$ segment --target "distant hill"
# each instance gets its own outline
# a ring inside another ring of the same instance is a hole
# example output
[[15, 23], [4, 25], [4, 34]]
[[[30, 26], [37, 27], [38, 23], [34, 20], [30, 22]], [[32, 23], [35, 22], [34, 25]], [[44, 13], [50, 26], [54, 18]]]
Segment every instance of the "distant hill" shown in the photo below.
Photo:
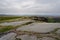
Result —
[[0, 14], [0, 16], [9, 16], [5, 14], [4, 14]]
[[10, 15], [4, 14], [0, 14], [0, 16], [13, 16], [15, 15]]

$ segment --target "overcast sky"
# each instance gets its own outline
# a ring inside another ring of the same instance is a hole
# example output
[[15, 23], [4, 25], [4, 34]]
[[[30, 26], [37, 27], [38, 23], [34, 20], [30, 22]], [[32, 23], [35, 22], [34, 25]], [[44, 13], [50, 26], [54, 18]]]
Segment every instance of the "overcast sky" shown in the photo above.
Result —
[[12, 14], [17, 15], [15, 14], [20, 15], [60, 15], [60, 0], [0, 0], [0, 14]]

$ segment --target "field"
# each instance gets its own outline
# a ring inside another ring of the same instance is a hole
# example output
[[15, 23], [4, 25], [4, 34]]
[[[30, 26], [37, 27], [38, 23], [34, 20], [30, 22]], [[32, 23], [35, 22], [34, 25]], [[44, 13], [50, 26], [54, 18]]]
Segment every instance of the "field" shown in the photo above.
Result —
[[53, 23], [60, 23], [60, 17], [43, 17], [31, 16], [0, 16], [0, 23], [5, 22], [9, 22], [16, 21], [20, 20], [18, 21], [27, 19], [28, 20], [29, 19], [42, 22]]
[[[46, 40], [47, 37], [49, 37], [49, 39], [51, 39], [52, 40], [53, 39], [53, 40], [60, 40], [59, 36], [60, 37], [60, 18], [59, 17], [57, 18], [57, 17], [37, 17], [37, 16], [0, 16], [0, 40], [7, 40], [8, 38], [9, 40], [15, 40], [16, 39], [16, 40], [20, 40], [20, 37], [18, 36], [23, 35], [24, 36], [24, 35], [27, 35], [29, 38], [31, 38], [31, 40], [33, 39], [35, 40], [34, 38], [32, 38], [32, 35], [33, 35], [33, 37], [38, 38], [40, 40], [39, 38], [42, 38], [41, 40], [44, 40], [44, 37], [46, 37], [45, 40]], [[14, 37], [9, 37], [12, 36], [12, 34], [9, 33], [13, 33], [14, 35], [13, 35]], [[22, 40], [25, 38], [21, 36], [23, 38]], [[7, 35], [10, 35], [10, 36]], [[29, 35], [31, 35], [29, 36]], [[16, 34], [16, 35], [15, 34]], [[8, 36], [8, 37], [7, 36]], [[26, 37], [26, 36], [25, 36]], [[35, 36], [36, 36], [36, 37]], [[5, 37], [6, 37], [6, 38]], [[4, 39], [5, 38], [5, 39]], [[10, 38], [10, 39], [9, 38]], [[28, 40], [28, 39], [27, 40]]]
[[18, 17], [14, 16], [5, 16], [1, 17], [0, 15], [0, 23], [5, 22], [7, 22], [18, 21], [18, 19], [21, 19], [21, 17], [16, 16]]

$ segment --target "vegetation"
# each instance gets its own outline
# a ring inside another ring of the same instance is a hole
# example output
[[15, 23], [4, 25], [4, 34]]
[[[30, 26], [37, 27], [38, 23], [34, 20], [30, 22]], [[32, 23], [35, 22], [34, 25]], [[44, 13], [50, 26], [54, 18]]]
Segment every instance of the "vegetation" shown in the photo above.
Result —
[[2, 26], [0, 29], [0, 33], [2, 33], [10, 30], [14, 28], [13, 26]]
[[[6, 22], [7, 19], [8, 21], [14, 19], [13, 21], [16, 19], [21, 18], [22, 20], [26, 19], [29, 20], [27, 19], [35, 20], [37, 22], [42, 22], [53, 23], [60, 22], [60, 21], [58, 21], [51, 17], [34, 17], [30, 16], [32, 17], [25, 16], [21, 16], [15, 17], [17, 16], [11, 17], [6, 17], [8, 16], [2, 17], [0, 15], [0, 22]], [[34, 22], [29, 22], [19, 25], [15, 26], [15, 27], [10, 25], [8, 26], [0, 26], [0, 33], [3, 33], [11, 30], [15, 30], [15, 29], [23, 26], [28, 25]], [[47, 33], [48, 34], [52, 33], [53, 34], [57, 34], [55, 32], [59, 29], [60, 29], [60, 28], [57, 28], [56, 29], [52, 31]], [[22, 40], [20, 38], [16, 38], [16, 40]], [[58, 40], [60, 40], [60, 39], [56, 38]], [[39, 34], [38, 32], [37, 34]], [[35, 19], [32, 19], [33, 18]], [[26, 32], [26, 31], [25, 30], [25, 32]], [[29, 31], [29, 33], [30, 33], [30, 32]], [[33, 33], [33, 32], [32, 31], [32, 33]], [[36, 33], [35, 32], [35, 34], [36, 34]], [[41, 36], [40, 37], [41, 39]]]
[[[40, 17], [34, 16], [0, 16], [0, 23], [3, 22], [9, 22], [14, 21], [16, 20], [14, 19], [25, 20], [25, 19], [29, 20], [29, 19], [42, 22], [53, 23], [60, 23], [60, 18], [58, 17], [59, 18], [55, 17], [57, 18], [51, 17], [42, 17], [38, 16]], [[12, 20], [13, 18], [14, 20]]]
[[31, 18], [27, 16], [0, 16], [0, 23], [7, 22], [19, 21], [24, 20], [29, 20]]
[[19, 18], [21, 17], [10, 17], [6, 16], [4, 17], [0, 17], [0, 21], [7, 20]]
[[13, 17], [9, 16], [0, 16], [0, 23], [4, 22], [15, 21], [12, 19], [16, 19], [21, 17], [11, 16]]
[[50, 23], [54, 23], [56, 21], [52, 18], [48, 18], [48, 22]]
[[60, 23], [60, 17], [45, 17], [35, 16], [30, 18], [33, 20], [42, 22], [53, 23]]

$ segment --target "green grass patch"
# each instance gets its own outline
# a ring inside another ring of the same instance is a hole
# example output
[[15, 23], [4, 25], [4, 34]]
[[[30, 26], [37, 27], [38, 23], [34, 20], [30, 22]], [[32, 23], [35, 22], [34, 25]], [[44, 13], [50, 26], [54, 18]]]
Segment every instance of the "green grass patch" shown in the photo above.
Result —
[[22, 17], [18, 17], [12, 16], [13, 17], [9, 16], [0, 16], [0, 23], [4, 22], [8, 22], [12, 20], [15, 21], [12, 19], [17, 19]]
[[48, 18], [48, 22], [50, 23], [54, 23], [56, 21], [52, 18]]
[[0, 29], [0, 33], [8, 31], [14, 28], [13, 26], [5, 26], [1, 28]]
[[19, 18], [20, 17], [0, 17], [0, 21], [7, 20]]

